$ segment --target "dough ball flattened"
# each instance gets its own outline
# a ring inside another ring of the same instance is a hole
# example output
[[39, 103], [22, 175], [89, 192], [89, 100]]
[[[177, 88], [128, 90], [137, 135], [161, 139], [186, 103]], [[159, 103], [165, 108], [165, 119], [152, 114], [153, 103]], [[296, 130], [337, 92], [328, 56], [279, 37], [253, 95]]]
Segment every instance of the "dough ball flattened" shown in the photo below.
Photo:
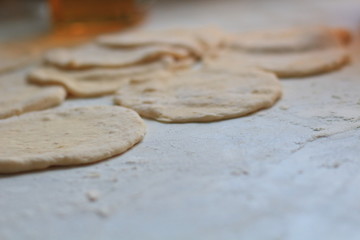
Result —
[[182, 47], [190, 51], [197, 56], [201, 56], [204, 49], [200, 42], [188, 30], [180, 29], [172, 29], [174, 30], [158, 31], [135, 31], [126, 33], [114, 34], [101, 36], [96, 40], [99, 44], [107, 46], [116, 47], [129, 48], [141, 46], [173, 46]]
[[24, 115], [17, 118], [12, 118], [0, 121], [0, 173], [13, 173], [26, 171], [43, 169], [53, 166], [64, 166], [90, 163], [102, 160], [124, 152], [143, 139], [146, 129], [143, 121], [136, 112], [125, 108], [113, 106], [91, 106], [89, 107], [81, 107], [69, 109], [51, 110]]
[[203, 28], [191, 29], [178, 29], [159, 31], [137, 31], [126, 33], [115, 34], [102, 36], [97, 39], [98, 43], [106, 46], [119, 47], [150, 46], [151, 45], [161, 45], [176, 46], [186, 48], [194, 54], [199, 57], [215, 52], [228, 41], [228, 34], [215, 27], [201, 27]]
[[64, 70], [50, 66], [44, 66], [34, 69], [28, 76], [28, 80], [33, 83], [44, 85], [60, 85], [64, 86], [70, 95], [77, 97], [95, 97], [114, 93], [121, 87], [128, 83], [129, 79], [140, 76], [146, 77], [150, 77], [157, 74], [159, 71], [190, 67], [194, 62], [189, 59], [180, 60], [176, 61], [171, 58], [164, 58], [163, 60], [145, 64], [121, 68], [102, 69], [102, 68], [75, 70]]
[[208, 69], [200, 69], [198, 70], [189, 70], [165, 77], [156, 79], [152, 81], [131, 81], [129, 85], [119, 90], [114, 100], [116, 104], [132, 108], [144, 117], [164, 122], [207, 122], [238, 117], [272, 106], [281, 95], [281, 86], [278, 80], [273, 74], [253, 69], [238, 70]]
[[230, 67], [249, 66], [257, 67], [263, 70], [275, 73], [279, 77], [283, 78], [296, 77], [302, 77], [319, 74], [330, 72], [338, 69], [347, 64], [350, 60], [348, 52], [342, 48], [330, 48], [328, 49], [295, 53], [279, 54], [257, 54], [233, 52], [228, 51], [223, 53], [218, 59], [207, 59], [206, 65], [215, 66], [226, 68]]
[[117, 49], [98, 46], [94, 44], [90, 44], [71, 49], [56, 49], [49, 52], [44, 56], [45, 62], [58, 67], [66, 69], [80, 69], [98, 67], [105, 67], [109, 68], [129, 66], [154, 60], [159, 59], [165, 56], [172, 56], [176, 58], [185, 58], [189, 56], [189, 52], [185, 49], [171, 46], [147, 46], [129, 49]]
[[7, 118], [15, 115], [19, 115], [26, 112], [42, 110], [56, 106], [62, 103], [66, 96], [66, 92], [63, 87], [55, 86], [43, 87], [29, 84], [26, 80], [26, 74], [23, 72], [13, 72], [15, 73], [1, 75], [0, 80], [0, 119]]
[[233, 39], [229, 43], [230, 47], [240, 50], [252, 52], [271, 52], [275, 53], [284, 52], [299, 52], [301, 51], [321, 49], [331, 47], [340, 47], [349, 43], [351, 37], [349, 32], [347, 30], [339, 28], [313, 27], [309, 28], [300, 28], [255, 32], [233, 35]]

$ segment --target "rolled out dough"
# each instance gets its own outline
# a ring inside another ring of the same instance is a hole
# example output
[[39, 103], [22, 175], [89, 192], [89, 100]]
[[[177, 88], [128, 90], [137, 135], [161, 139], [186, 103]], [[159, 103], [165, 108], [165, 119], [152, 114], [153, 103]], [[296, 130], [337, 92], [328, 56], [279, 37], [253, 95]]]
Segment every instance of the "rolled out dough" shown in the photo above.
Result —
[[267, 71], [275, 73], [279, 77], [283, 78], [296, 77], [302, 77], [324, 73], [333, 71], [340, 68], [348, 63], [350, 59], [346, 49], [338, 47], [326, 49], [301, 52], [287, 53], [249, 53], [233, 51], [229, 51], [223, 52], [217, 59], [207, 59], [204, 65], [221, 67], [225, 69], [229, 68], [244, 67], [249, 66], [258, 68]]
[[229, 46], [235, 49], [251, 52], [262, 52], [260, 53], [271, 52], [275, 53], [284, 52], [299, 52], [309, 50], [317, 50], [332, 47], [339, 47], [348, 44], [351, 38], [350, 34], [346, 29], [338, 28], [316, 27], [305, 27], [303, 28], [298, 28], [275, 30], [270, 30], [237, 34], [232, 35], [232, 39], [229, 43]]
[[44, 61], [52, 65], [66, 69], [81, 69], [97, 67], [105, 67], [109, 68], [129, 66], [159, 59], [165, 56], [172, 56], [179, 59], [189, 57], [189, 53], [186, 49], [179, 47], [157, 45], [159, 46], [144, 46], [136, 48], [125, 49], [121, 49], [102, 47], [95, 44], [89, 44], [70, 49], [55, 49], [48, 52], [44, 57]]
[[162, 60], [144, 64], [121, 68], [100, 68], [77, 70], [64, 70], [51, 66], [42, 66], [35, 69], [28, 75], [28, 80], [33, 83], [44, 85], [60, 85], [64, 86], [70, 95], [78, 97], [95, 97], [114, 93], [121, 87], [128, 83], [129, 79], [140, 76], [145, 77], [150, 77], [156, 75], [159, 71], [168, 70], [173, 70], [190, 67], [193, 63], [193, 59], [181, 59], [177, 61], [169, 57]]
[[113, 106], [91, 106], [89, 107], [81, 107], [69, 109], [53, 110], [32, 113], [15, 118], [11, 118], [0, 121], [0, 173], [13, 173], [26, 171], [43, 169], [53, 166], [64, 166], [90, 163], [102, 160], [124, 152], [140, 141], [144, 137], [145, 131], [145, 126], [143, 121], [136, 112], [125, 108]]
[[273, 74], [249, 68], [240, 70], [206, 69], [198, 69], [188, 70], [148, 81], [132, 81], [118, 91], [114, 100], [116, 104], [132, 108], [144, 117], [164, 122], [207, 122], [238, 117], [272, 106], [281, 96], [281, 86], [278, 80]]
[[7, 118], [15, 115], [19, 115], [26, 112], [41, 110], [56, 106], [62, 103], [66, 96], [66, 92], [63, 87], [59, 86], [48, 86], [46, 87], [38, 86], [27, 83], [25, 70], [17, 72], [0, 75], [0, 119]]
[[210, 52], [213, 53], [217, 51], [217, 49], [224, 45], [228, 37], [229, 36], [216, 27], [201, 27], [203, 28], [189, 29], [177, 29], [158, 31], [135, 31], [127, 33], [114, 34], [101, 36], [97, 40], [97, 42], [105, 46], [120, 47], [124, 48], [138, 46], [155, 46], [159, 45], [166, 46], [176, 46], [186, 48], [194, 54], [199, 57], [206, 55]]

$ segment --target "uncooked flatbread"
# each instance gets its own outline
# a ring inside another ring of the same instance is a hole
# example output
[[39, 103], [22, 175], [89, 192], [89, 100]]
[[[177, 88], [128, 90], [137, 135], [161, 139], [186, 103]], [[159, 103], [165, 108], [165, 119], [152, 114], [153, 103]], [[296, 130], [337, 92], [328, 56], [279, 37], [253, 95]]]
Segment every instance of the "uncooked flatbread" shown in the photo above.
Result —
[[337, 47], [348, 44], [350, 38], [350, 34], [347, 30], [338, 28], [312, 27], [313, 28], [301, 28], [266, 31], [253, 32], [241, 34], [233, 35], [233, 38], [229, 44], [231, 48], [252, 52], [271, 52], [275, 53], [284, 52], [295, 52], [320, 49], [331, 47]]
[[136, 31], [125, 33], [105, 35], [98, 38], [97, 41], [99, 44], [112, 47], [131, 48], [141, 46], [175, 46], [187, 49], [197, 56], [203, 56], [204, 48], [201, 42], [195, 37], [193, 33], [188, 30], [182, 29], [171, 29], [173, 30], [157, 31]]
[[270, 54], [250, 53], [231, 51], [226, 51], [218, 59], [208, 59], [205, 63], [206, 65], [214, 67], [214, 66], [226, 68], [243, 67], [248, 66], [257, 67], [263, 70], [275, 73], [279, 77], [285, 78], [290, 77], [301, 77], [319, 74], [333, 71], [345, 65], [349, 62], [349, 54], [345, 49], [339, 47], [335, 48], [332, 48], [321, 50], [308, 51], [295, 53], [280, 53], [276, 54], [274, 53]]
[[67, 69], [80, 69], [96, 67], [107, 67], [107, 68], [128, 66], [151, 61], [167, 56], [172, 56], [176, 58], [184, 58], [189, 57], [189, 52], [184, 48], [169, 46], [145, 46], [137, 48], [125, 49], [117, 49], [98, 46], [94, 44], [88, 44], [72, 49], [56, 49], [49, 52], [44, 56], [45, 62], [55, 66]]
[[142, 116], [164, 122], [207, 122], [238, 117], [272, 106], [281, 95], [281, 86], [278, 80], [273, 74], [250, 68], [241, 70], [205, 69], [189, 70], [148, 81], [131, 81], [129, 85], [119, 89], [114, 100], [116, 104], [129, 107], [135, 110]]
[[123, 68], [103, 69], [95, 69], [75, 70], [67, 71], [50, 66], [43, 66], [33, 70], [28, 76], [28, 80], [33, 83], [44, 85], [61, 85], [65, 87], [69, 94], [78, 97], [95, 97], [114, 93], [121, 87], [128, 83], [131, 78], [142, 76], [143, 77], [150, 77], [156, 75], [159, 71], [177, 69], [190, 67], [193, 63], [193, 59], [187, 59], [176, 61], [171, 58], [165, 58], [161, 61], [158, 61], [151, 63]]
[[9, 117], [27, 112], [41, 110], [56, 106], [63, 102], [66, 96], [66, 92], [63, 87], [58, 86], [44, 87], [29, 84], [26, 80], [26, 75], [24, 71], [14, 73], [1, 75], [0, 80], [0, 119]]
[[69, 109], [51, 110], [27, 114], [16, 118], [12, 118], [0, 121], [0, 130], [1, 134], [0, 139], [0, 173], [12, 173], [26, 171], [43, 169], [53, 166], [64, 166], [91, 163], [105, 159], [124, 152], [140, 141], [141, 141], [145, 134], [145, 126], [143, 121], [136, 112], [126, 108], [111, 106], [92, 106], [88, 107], [81, 107]]

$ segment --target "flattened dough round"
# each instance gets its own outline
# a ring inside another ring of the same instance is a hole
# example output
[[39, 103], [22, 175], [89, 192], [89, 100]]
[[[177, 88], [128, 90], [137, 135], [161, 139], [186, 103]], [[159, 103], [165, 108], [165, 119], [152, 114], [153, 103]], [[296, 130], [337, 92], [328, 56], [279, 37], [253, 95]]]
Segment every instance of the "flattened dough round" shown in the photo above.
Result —
[[278, 80], [273, 74], [254, 69], [234, 70], [233, 71], [220, 69], [201, 69], [197, 70], [189, 70], [165, 77], [156, 79], [152, 81], [131, 81], [130, 84], [120, 89], [114, 99], [115, 103], [120, 105], [129, 107], [135, 110], [142, 116], [164, 122], [207, 122], [238, 117], [243, 116], [261, 109], [272, 106], [281, 95], [281, 86]]
[[77, 97], [95, 97], [114, 93], [121, 87], [128, 83], [131, 78], [140, 76], [149, 77], [157, 74], [157, 72], [164, 70], [170, 70], [190, 67], [193, 63], [192, 59], [187, 59], [175, 61], [173, 58], [164, 58], [163, 60], [145, 64], [132, 66], [121, 68], [105, 68], [107, 69], [100, 68], [77, 70], [65, 70], [50, 66], [44, 66], [34, 69], [28, 76], [28, 80], [33, 83], [44, 85], [60, 85], [64, 86], [70, 95]]
[[27, 83], [26, 79], [26, 75], [23, 70], [22, 72], [17, 72], [6, 74], [0, 76], [0, 119], [9, 117], [27, 112], [41, 110], [56, 106], [63, 102], [66, 96], [66, 92], [63, 87], [59, 86], [52, 86], [46, 87], [38, 86]]
[[24, 115], [17, 118], [12, 118], [0, 121], [0, 166], [0, 173], [12, 173], [26, 171], [43, 169], [53, 166], [64, 166], [90, 163], [102, 160], [124, 152], [140, 141], [141, 141], [145, 133], [145, 126], [143, 121], [136, 112], [126, 108], [111, 106], [92, 106], [88, 107], [81, 107], [69, 109], [51, 110]]
[[102, 47], [94, 44], [89, 44], [79, 47], [70, 49], [55, 49], [47, 53], [44, 57], [45, 62], [58, 67], [66, 69], [80, 69], [98, 67], [105, 67], [109, 68], [129, 66], [154, 60], [159, 59], [165, 56], [172, 56], [176, 58], [184, 58], [189, 56], [189, 52], [185, 49], [172, 46], [145, 46], [137, 48], [122, 49]]
[[181, 29], [171, 29], [173, 30], [157, 31], [136, 31], [125, 33], [105, 35], [98, 38], [97, 42], [102, 45], [114, 47], [120, 47], [124, 48], [142, 46], [175, 46], [185, 48], [189, 50], [194, 54], [198, 56], [201, 56], [204, 49], [202, 45], [198, 40], [189, 30]]
[[260, 31], [234, 35], [229, 44], [231, 48], [252, 52], [272, 52], [276, 53], [283, 52], [299, 52], [301, 51], [321, 49], [329, 47], [337, 47], [348, 44], [350, 38], [350, 34], [347, 30], [339, 28], [314, 27], [310, 28], [299, 28], [289, 29]]
[[163, 45], [164, 46], [176, 46], [186, 48], [194, 54], [199, 57], [210, 54], [214, 54], [220, 47], [224, 45], [228, 38], [228, 34], [226, 34], [216, 27], [201, 27], [203, 28], [191, 29], [178, 29], [159, 31], [137, 31], [126, 33], [114, 34], [101, 36], [97, 40], [97, 42], [105, 46], [120, 47], [149, 46]]
[[228, 68], [251, 66], [259, 68], [263, 70], [275, 73], [279, 77], [285, 78], [292, 77], [302, 77], [324, 73], [333, 71], [340, 68], [348, 63], [350, 59], [347, 51], [342, 48], [331, 48], [327, 49], [294, 53], [262, 54], [258, 53], [256, 54], [230, 51], [224, 52], [218, 59], [208, 59], [205, 63], [206, 65], [211, 66], [221, 67], [225, 69]]

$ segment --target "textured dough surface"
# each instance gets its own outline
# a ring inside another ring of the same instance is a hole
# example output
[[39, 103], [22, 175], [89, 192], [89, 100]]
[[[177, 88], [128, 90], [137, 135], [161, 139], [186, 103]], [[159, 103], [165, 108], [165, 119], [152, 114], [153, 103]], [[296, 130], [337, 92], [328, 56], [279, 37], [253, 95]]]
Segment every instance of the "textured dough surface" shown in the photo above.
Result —
[[23, 70], [23, 72], [12, 73], [6, 74], [0, 76], [0, 119], [9, 117], [27, 112], [41, 110], [56, 106], [63, 102], [66, 96], [66, 92], [63, 87], [59, 86], [52, 86], [46, 87], [38, 86], [27, 83], [26, 79], [26, 75]]
[[266, 54], [254, 53], [253, 54], [249, 53], [233, 51], [226, 51], [218, 59], [208, 59], [205, 64], [211, 66], [223, 67], [224, 69], [237, 67], [252, 66], [274, 73], [279, 77], [285, 78], [290, 77], [302, 77], [324, 73], [336, 70], [347, 64], [350, 61], [348, 52], [344, 49], [339, 47], [321, 50], [292, 53], [271, 53]]
[[84, 164], [99, 161], [124, 152], [140, 141], [141, 141], [145, 133], [145, 126], [143, 121], [136, 112], [125, 108], [113, 106], [92, 106], [88, 107], [81, 107], [69, 109], [53, 110], [38, 112], [7, 119], [0, 121], [0, 173], [12, 173], [24, 171], [44, 169], [53, 166], [62, 166]]
[[28, 80], [33, 83], [44, 85], [60, 85], [64, 86], [70, 95], [78, 97], [95, 97], [114, 93], [121, 87], [128, 83], [129, 79], [136, 77], [149, 77], [155, 75], [160, 71], [165, 70], [175, 70], [179, 68], [185, 68], [190, 67], [194, 62], [189, 59], [180, 60], [176, 61], [171, 58], [166, 58], [161, 61], [122, 68], [103, 69], [99, 68], [79, 70], [64, 70], [50, 66], [43, 66], [33, 70], [28, 76]]
[[334, 28], [334, 29], [323, 27], [313, 27], [311, 28], [300, 28], [276, 30], [272, 30], [253, 32], [241, 34], [233, 35], [233, 39], [231, 40], [229, 45], [235, 49], [237, 49], [252, 52], [296, 52], [315, 49], [321, 49], [329, 47], [338, 47], [347, 44], [350, 40], [350, 34], [347, 30]]
[[181, 72], [151, 81], [131, 81], [130, 84], [120, 89], [114, 99], [115, 103], [132, 108], [144, 117], [166, 122], [207, 122], [243, 116], [261, 109], [271, 107], [281, 95], [281, 86], [278, 80], [273, 74], [253, 69], [240, 70], [206, 69], [200, 69]]
[[167, 56], [172, 56], [176, 58], [184, 58], [189, 56], [189, 52], [185, 49], [172, 46], [146, 46], [135, 48], [122, 49], [102, 47], [94, 44], [88, 44], [76, 48], [68, 49], [55, 49], [47, 53], [44, 57], [45, 62], [55, 66], [67, 69], [80, 69], [98, 67], [123, 67], [151, 61]]

